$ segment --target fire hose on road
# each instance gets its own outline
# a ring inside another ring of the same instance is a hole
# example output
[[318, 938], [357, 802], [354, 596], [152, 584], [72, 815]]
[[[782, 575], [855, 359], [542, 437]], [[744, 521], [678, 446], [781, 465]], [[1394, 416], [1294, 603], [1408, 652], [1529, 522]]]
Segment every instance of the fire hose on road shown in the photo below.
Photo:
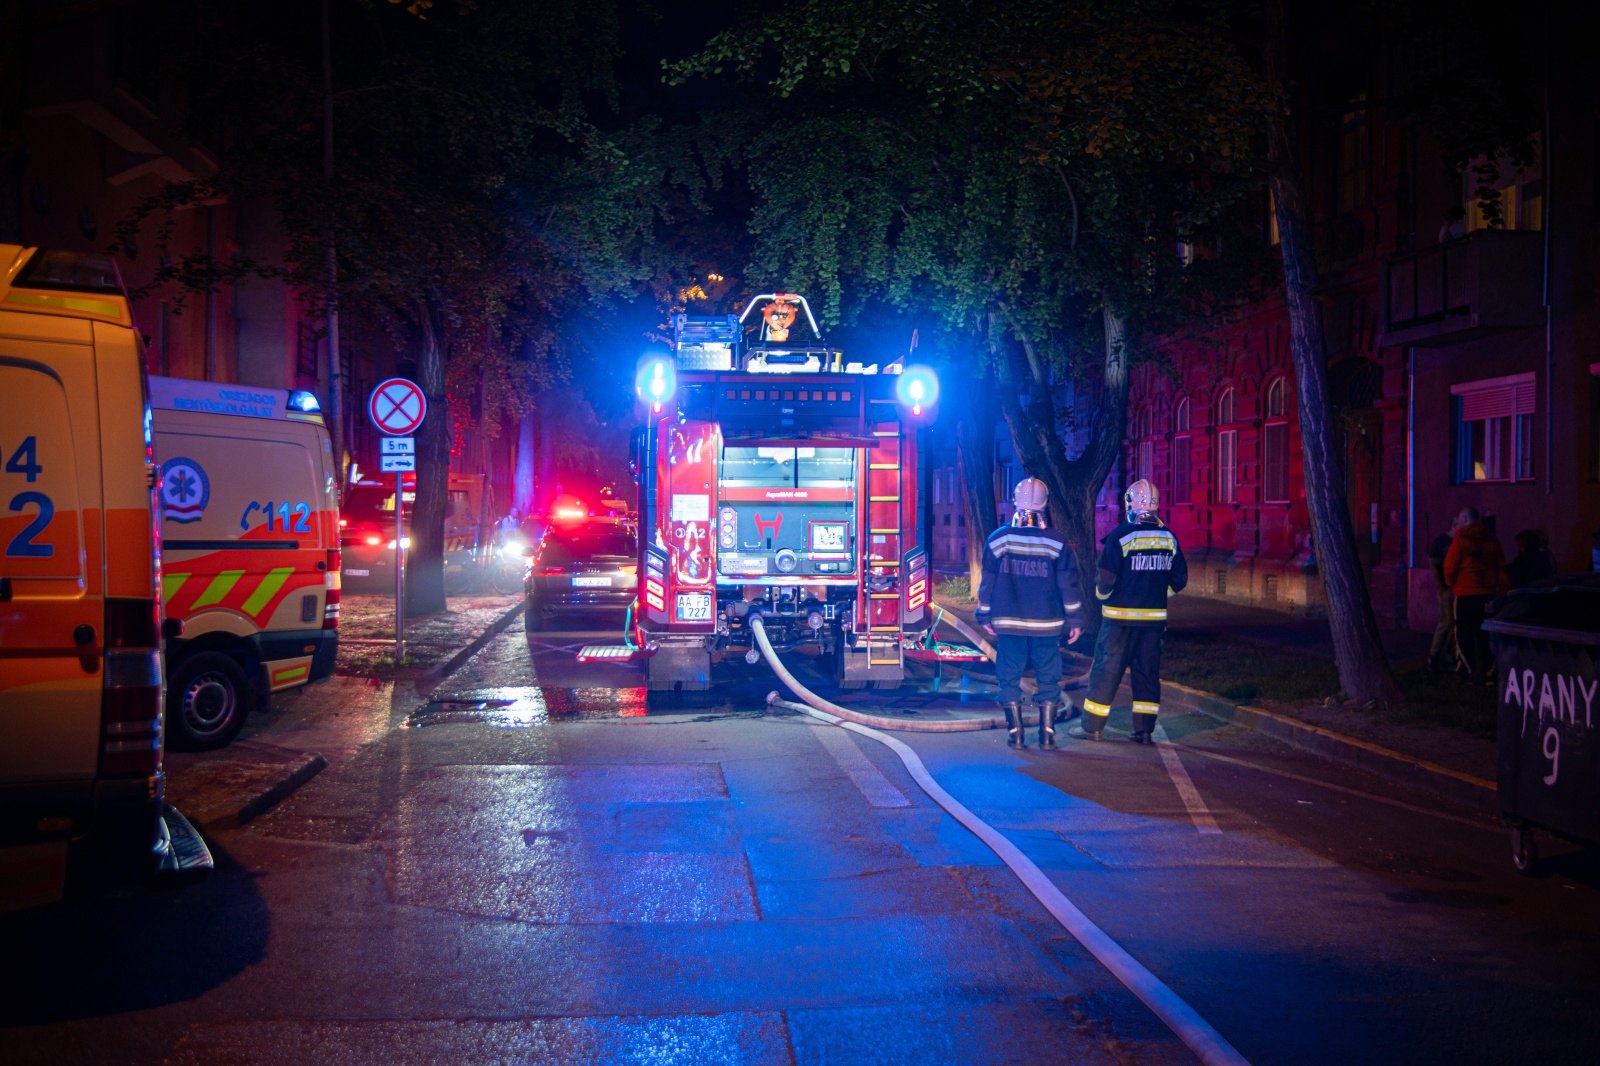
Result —
[[[940, 722], [907, 722], [860, 714], [823, 699], [800, 684], [779, 660], [758, 617], [750, 619], [751, 630], [763, 656], [783, 683], [805, 702], [799, 703], [780, 699], [774, 691], [767, 703], [799, 712], [878, 741], [891, 749], [925, 793], [988, 846], [1015, 874], [1057, 921], [1127, 988], [1151, 1009], [1206, 1066], [1249, 1066], [1248, 1061], [1198, 1013], [1081, 912], [1018, 847], [944, 790], [927, 770], [917, 753], [903, 742], [870, 727], [919, 732], [954, 732], [998, 728], [1005, 720], [993, 718]], [[994, 650], [956, 619], [958, 628], [993, 658]]]

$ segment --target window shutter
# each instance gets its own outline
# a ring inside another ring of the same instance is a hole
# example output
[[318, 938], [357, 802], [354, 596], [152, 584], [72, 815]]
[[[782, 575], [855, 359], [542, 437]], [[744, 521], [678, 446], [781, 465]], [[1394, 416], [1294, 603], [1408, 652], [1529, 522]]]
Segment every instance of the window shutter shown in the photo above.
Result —
[[1515, 413], [1519, 415], [1529, 415], [1534, 414], [1536, 409], [1535, 396], [1535, 387], [1533, 381], [1529, 381], [1515, 385]]
[[[1505, 386], [1472, 391], [1462, 395], [1462, 421], [1469, 422], [1504, 417], [1517, 413], [1519, 386]], [[1531, 402], [1532, 387], [1528, 386], [1529, 398]]]

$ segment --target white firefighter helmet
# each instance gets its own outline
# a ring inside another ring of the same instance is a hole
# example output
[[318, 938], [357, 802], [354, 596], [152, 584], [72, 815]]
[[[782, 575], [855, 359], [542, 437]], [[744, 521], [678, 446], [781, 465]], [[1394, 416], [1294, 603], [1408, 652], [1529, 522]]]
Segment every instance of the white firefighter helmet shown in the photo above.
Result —
[[1125, 511], [1130, 521], [1137, 517], [1155, 515], [1159, 507], [1159, 491], [1153, 483], [1145, 479], [1140, 479], [1128, 487], [1124, 497]]
[[1012, 521], [1014, 525], [1042, 525], [1044, 512], [1047, 506], [1049, 494], [1046, 485], [1039, 479], [1028, 477], [1019, 482], [1013, 492], [1012, 499], [1015, 509]]

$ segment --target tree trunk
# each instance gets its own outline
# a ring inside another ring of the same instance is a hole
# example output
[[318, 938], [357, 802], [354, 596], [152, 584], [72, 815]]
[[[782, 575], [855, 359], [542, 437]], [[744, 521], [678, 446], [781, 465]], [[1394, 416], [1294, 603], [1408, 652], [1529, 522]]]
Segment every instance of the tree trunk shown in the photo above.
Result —
[[1268, 115], [1268, 168], [1278, 224], [1304, 455], [1305, 481], [1317, 562], [1327, 597], [1332, 638], [1342, 691], [1348, 698], [1362, 702], [1374, 699], [1393, 703], [1400, 699], [1379, 636], [1345, 498], [1341, 451], [1328, 394], [1324, 339], [1316, 292], [1317, 278], [1309, 218], [1290, 124], [1286, 78], [1287, 39], [1282, 0], [1265, 0], [1267, 80], [1277, 93], [1281, 106]]
[[[996, 344], [995, 354], [1000, 400], [1017, 453], [1027, 473], [1044, 481], [1050, 491], [1050, 520], [1071, 546], [1085, 593], [1085, 617], [1091, 630], [1099, 625], [1099, 603], [1089, 592], [1094, 579], [1098, 555], [1095, 522], [1095, 497], [1120, 453], [1125, 424], [1129, 383], [1125, 317], [1116, 313], [1108, 296], [1103, 305], [1105, 348], [1100, 398], [1089, 444], [1077, 459], [1067, 459], [1056, 427], [1058, 419], [1048, 380], [1040, 380], [1032, 368], [1040, 366], [1030, 334], [1014, 315], [1005, 315], [1024, 351], [1017, 353], [1015, 344]], [[1028, 390], [1028, 402], [1023, 404], [1022, 389]]]
[[412, 511], [406, 567], [406, 614], [413, 617], [440, 612], [446, 608], [442, 569], [444, 526], [447, 511], [451, 434], [445, 378], [442, 323], [430, 300], [421, 300], [418, 315], [418, 381], [428, 402], [428, 413], [417, 434], [416, 495]]
[[975, 599], [981, 579], [983, 553], [987, 535], [998, 526], [994, 479], [994, 441], [997, 418], [997, 399], [993, 381], [973, 379], [965, 393], [956, 424], [957, 448], [966, 531], [967, 559], [971, 594]]

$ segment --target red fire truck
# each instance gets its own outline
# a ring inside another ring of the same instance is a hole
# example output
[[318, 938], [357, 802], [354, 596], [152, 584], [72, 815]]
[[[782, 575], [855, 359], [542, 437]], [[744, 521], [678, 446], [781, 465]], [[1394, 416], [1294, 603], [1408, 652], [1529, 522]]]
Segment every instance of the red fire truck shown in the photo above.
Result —
[[929, 566], [922, 540], [916, 431], [933, 418], [938, 379], [926, 368], [856, 363], [825, 343], [804, 297], [776, 292], [755, 297], [740, 316], [674, 318], [674, 352], [643, 361], [637, 382], [647, 419], [635, 438], [640, 553], [638, 619], [651, 694], [708, 690], [716, 652], [751, 646], [750, 619], [757, 616], [779, 651], [811, 644], [832, 658], [836, 678], [845, 688], [896, 688], [903, 676], [902, 639], [928, 626]]

